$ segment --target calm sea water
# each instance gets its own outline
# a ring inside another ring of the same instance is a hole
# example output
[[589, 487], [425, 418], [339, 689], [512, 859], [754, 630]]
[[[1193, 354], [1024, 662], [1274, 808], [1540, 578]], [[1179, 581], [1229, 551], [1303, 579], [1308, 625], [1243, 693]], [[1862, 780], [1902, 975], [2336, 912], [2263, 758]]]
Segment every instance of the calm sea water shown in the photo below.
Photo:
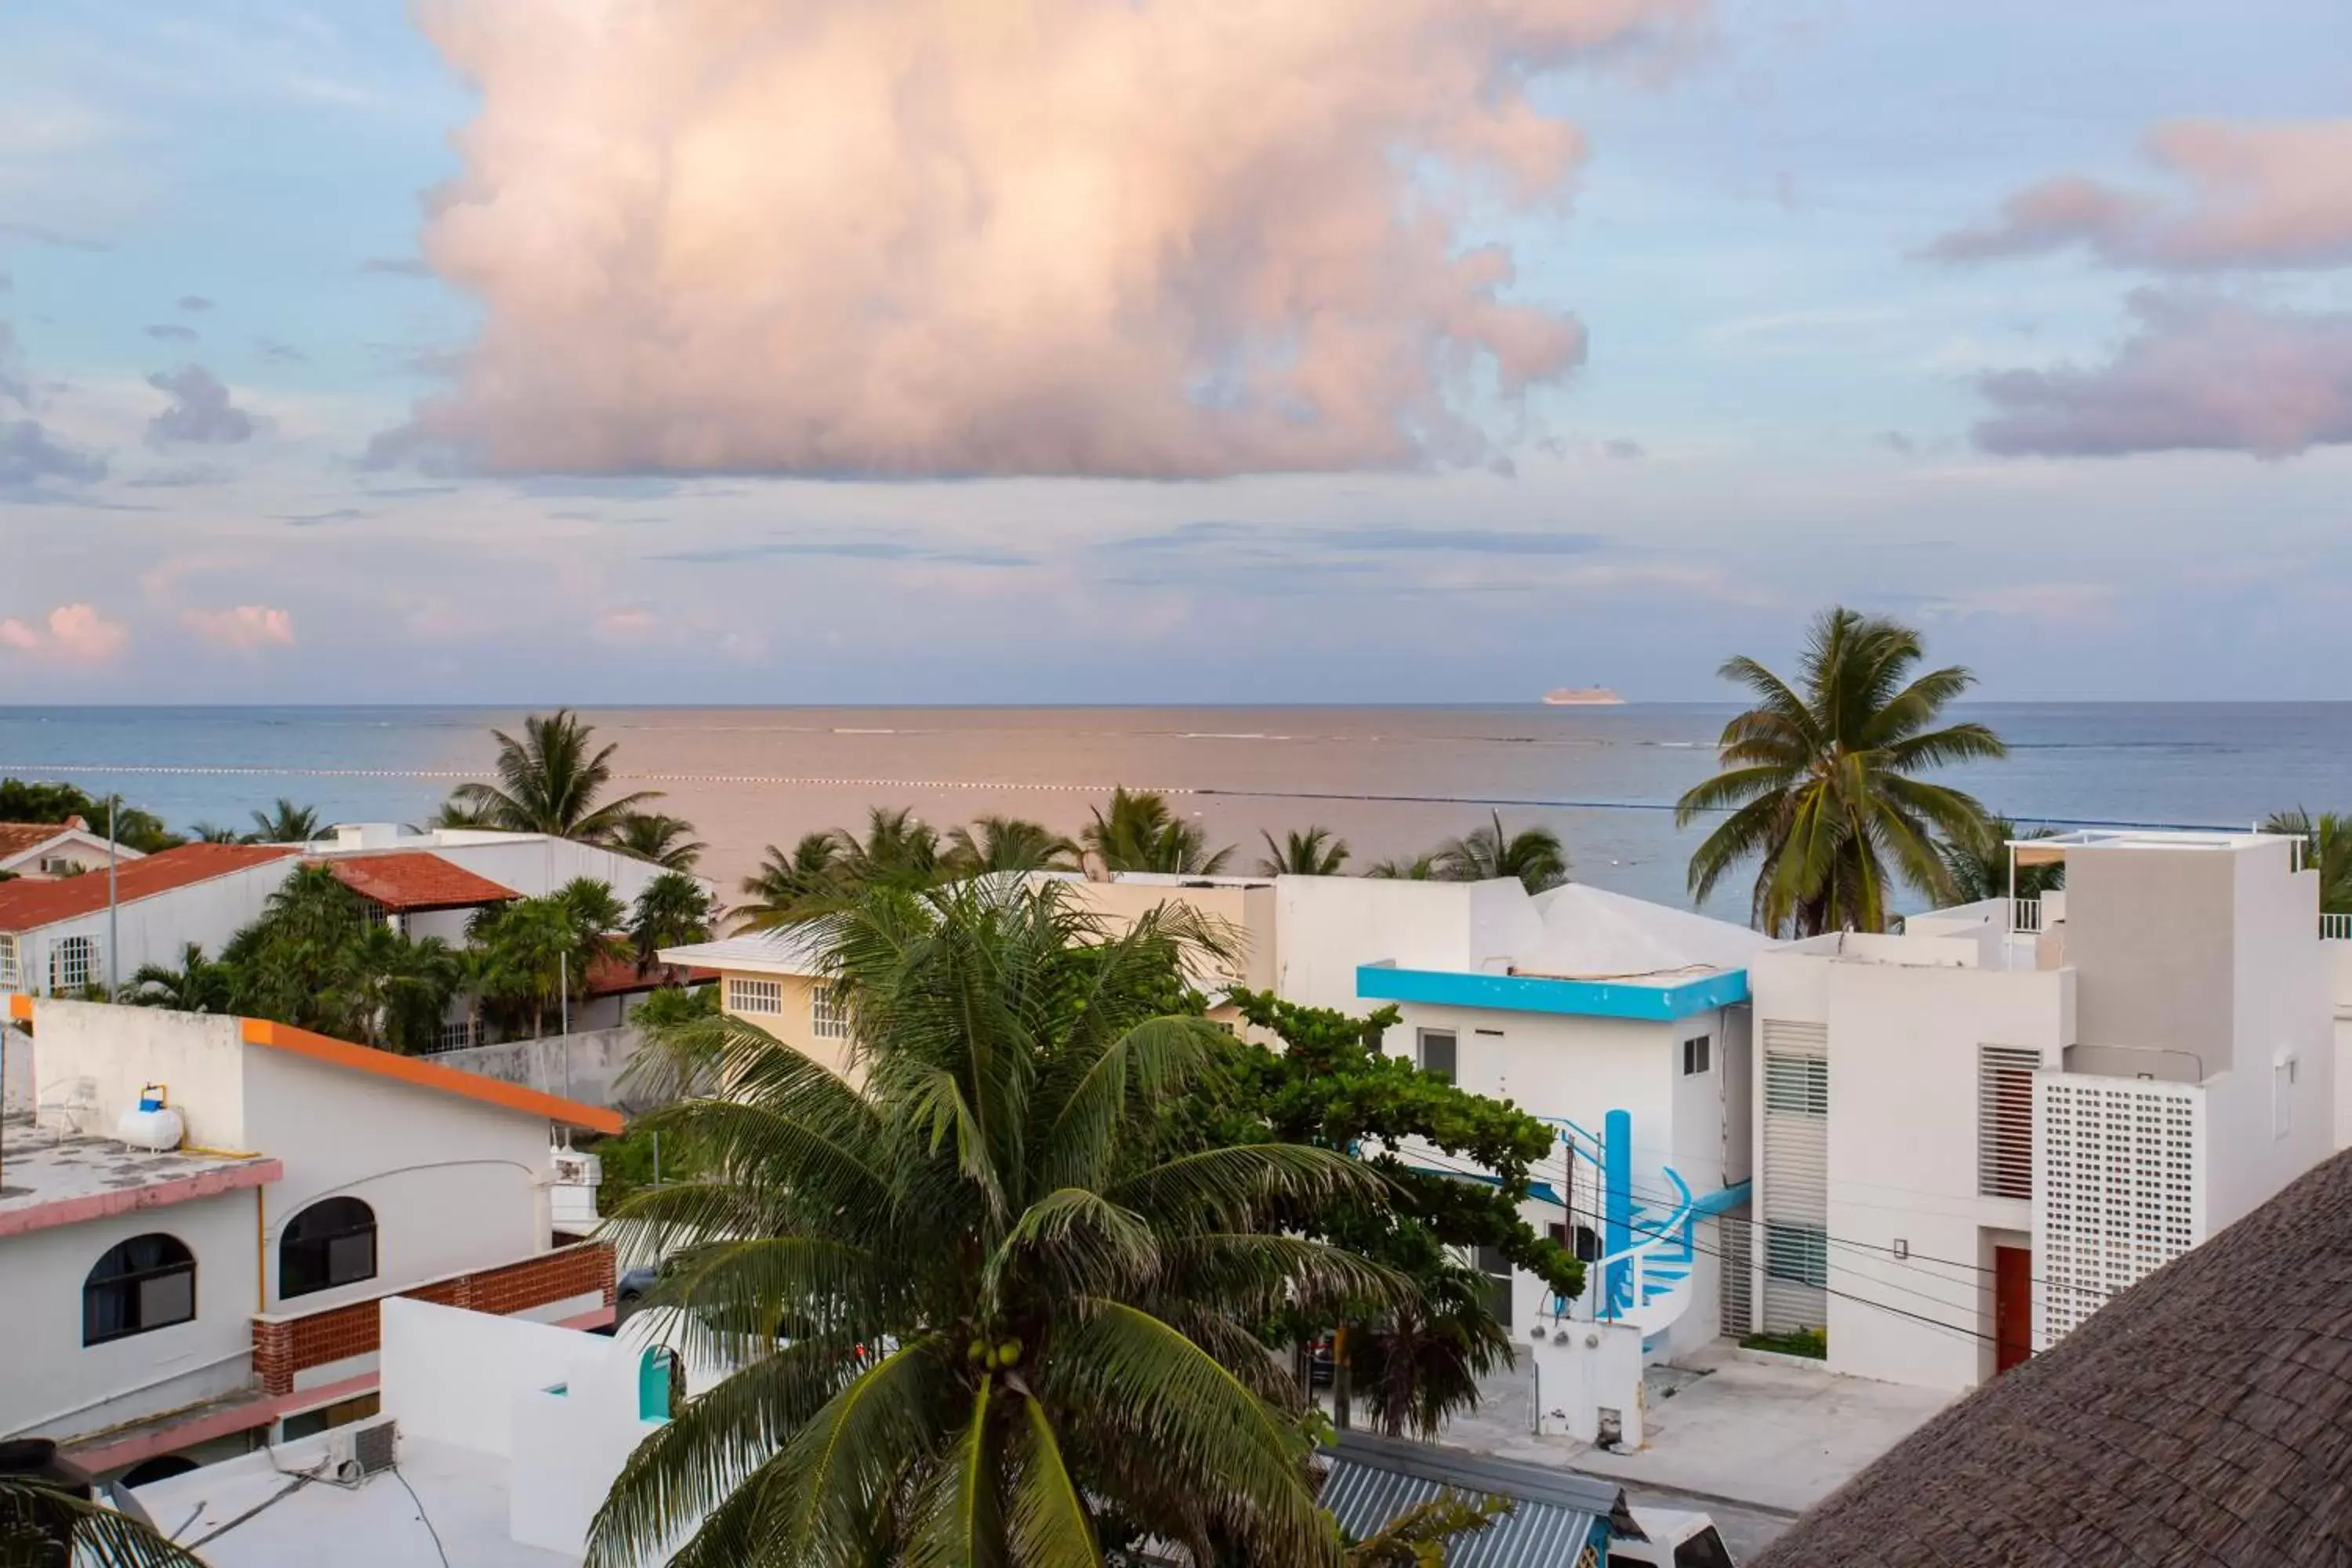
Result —
[[[1507, 827], [1541, 821], [1563, 836], [1579, 879], [1661, 901], [1685, 902], [1685, 863], [1700, 830], [1675, 828], [1671, 803], [1708, 771], [1728, 705], [1638, 705], [1618, 708], [624, 709], [585, 710], [631, 787], [664, 791], [663, 808], [691, 819], [709, 847], [702, 868], [730, 885], [757, 862], [763, 845], [862, 817], [870, 805], [905, 805], [941, 826], [991, 813], [1019, 814], [1072, 832], [1115, 783], [1165, 790], [1248, 870], [1263, 850], [1259, 831], [1322, 823], [1349, 841], [1357, 868], [1385, 856], [1411, 856], [1501, 811]], [[459, 779], [478, 775], [496, 752], [490, 731], [521, 719], [510, 709], [355, 708], [0, 709], [0, 775], [69, 780], [96, 794], [114, 789], [181, 827], [201, 821], [236, 826], [280, 795], [319, 807], [327, 820], [421, 820]], [[1967, 710], [2008, 738], [2011, 757], [1952, 775], [1996, 809], [2027, 821], [2239, 826], [2280, 807], [2352, 808], [2352, 704], [1980, 704]], [[1736, 895], [1715, 911], [1738, 916]]]

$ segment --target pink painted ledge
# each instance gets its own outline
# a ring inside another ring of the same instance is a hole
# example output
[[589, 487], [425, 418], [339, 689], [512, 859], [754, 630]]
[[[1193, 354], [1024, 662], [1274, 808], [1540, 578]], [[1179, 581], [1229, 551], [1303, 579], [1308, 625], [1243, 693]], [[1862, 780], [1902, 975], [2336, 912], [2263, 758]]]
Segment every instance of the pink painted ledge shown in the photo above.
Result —
[[276, 1183], [284, 1177], [282, 1163], [274, 1158], [209, 1171], [177, 1180], [88, 1194], [0, 1212], [0, 1237], [21, 1234], [128, 1213], [156, 1208]]

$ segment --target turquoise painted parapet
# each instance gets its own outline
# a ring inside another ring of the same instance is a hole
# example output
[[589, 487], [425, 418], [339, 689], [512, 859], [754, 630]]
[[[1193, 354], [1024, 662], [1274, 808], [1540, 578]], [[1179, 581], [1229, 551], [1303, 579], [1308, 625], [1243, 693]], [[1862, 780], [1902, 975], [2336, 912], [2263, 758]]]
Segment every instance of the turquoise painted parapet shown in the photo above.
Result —
[[1750, 994], [1745, 969], [1722, 971], [1675, 984], [1647, 984], [1625, 981], [1570, 980], [1535, 976], [1402, 969], [1389, 963], [1358, 966], [1357, 993], [1362, 999], [1442, 1005], [1497, 1011], [1670, 1021], [1747, 1001]]

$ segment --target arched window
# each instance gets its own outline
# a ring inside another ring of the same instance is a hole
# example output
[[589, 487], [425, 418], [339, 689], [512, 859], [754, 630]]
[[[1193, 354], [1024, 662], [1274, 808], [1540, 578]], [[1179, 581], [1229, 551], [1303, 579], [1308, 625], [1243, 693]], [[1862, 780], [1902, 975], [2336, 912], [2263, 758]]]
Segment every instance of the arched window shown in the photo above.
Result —
[[377, 1272], [375, 1216], [368, 1205], [353, 1197], [341, 1196], [324, 1199], [299, 1212], [286, 1226], [280, 1241], [279, 1297], [291, 1298], [373, 1278]]
[[175, 1237], [152, 1232], [123, 1242], [106, 1251], [86, 1279], [84, 1292], [84, 1344], [89, 1346], [192, 1321], [195, 1314], [195, 1262], [190, 1251]]

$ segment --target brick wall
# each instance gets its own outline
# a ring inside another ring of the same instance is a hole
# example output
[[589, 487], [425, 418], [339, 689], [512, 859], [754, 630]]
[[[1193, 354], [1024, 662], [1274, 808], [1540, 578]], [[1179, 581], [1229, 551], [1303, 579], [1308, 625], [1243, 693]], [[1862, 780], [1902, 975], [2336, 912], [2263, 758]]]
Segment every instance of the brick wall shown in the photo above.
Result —
[[[615, 1262], [611, 1245], [593, 1242], [576, 1245], [515, 1263], [388, 1294], [503, 1316], [595, 1291], [608, 1307], [615, 1300]], [[275, 1395], [291, 1393], [297, 1372], [377, 1351], [381, 1348], [379, 1297], [296, 1318], [253, 1321], [253, 1371], [264, 1392]]]

